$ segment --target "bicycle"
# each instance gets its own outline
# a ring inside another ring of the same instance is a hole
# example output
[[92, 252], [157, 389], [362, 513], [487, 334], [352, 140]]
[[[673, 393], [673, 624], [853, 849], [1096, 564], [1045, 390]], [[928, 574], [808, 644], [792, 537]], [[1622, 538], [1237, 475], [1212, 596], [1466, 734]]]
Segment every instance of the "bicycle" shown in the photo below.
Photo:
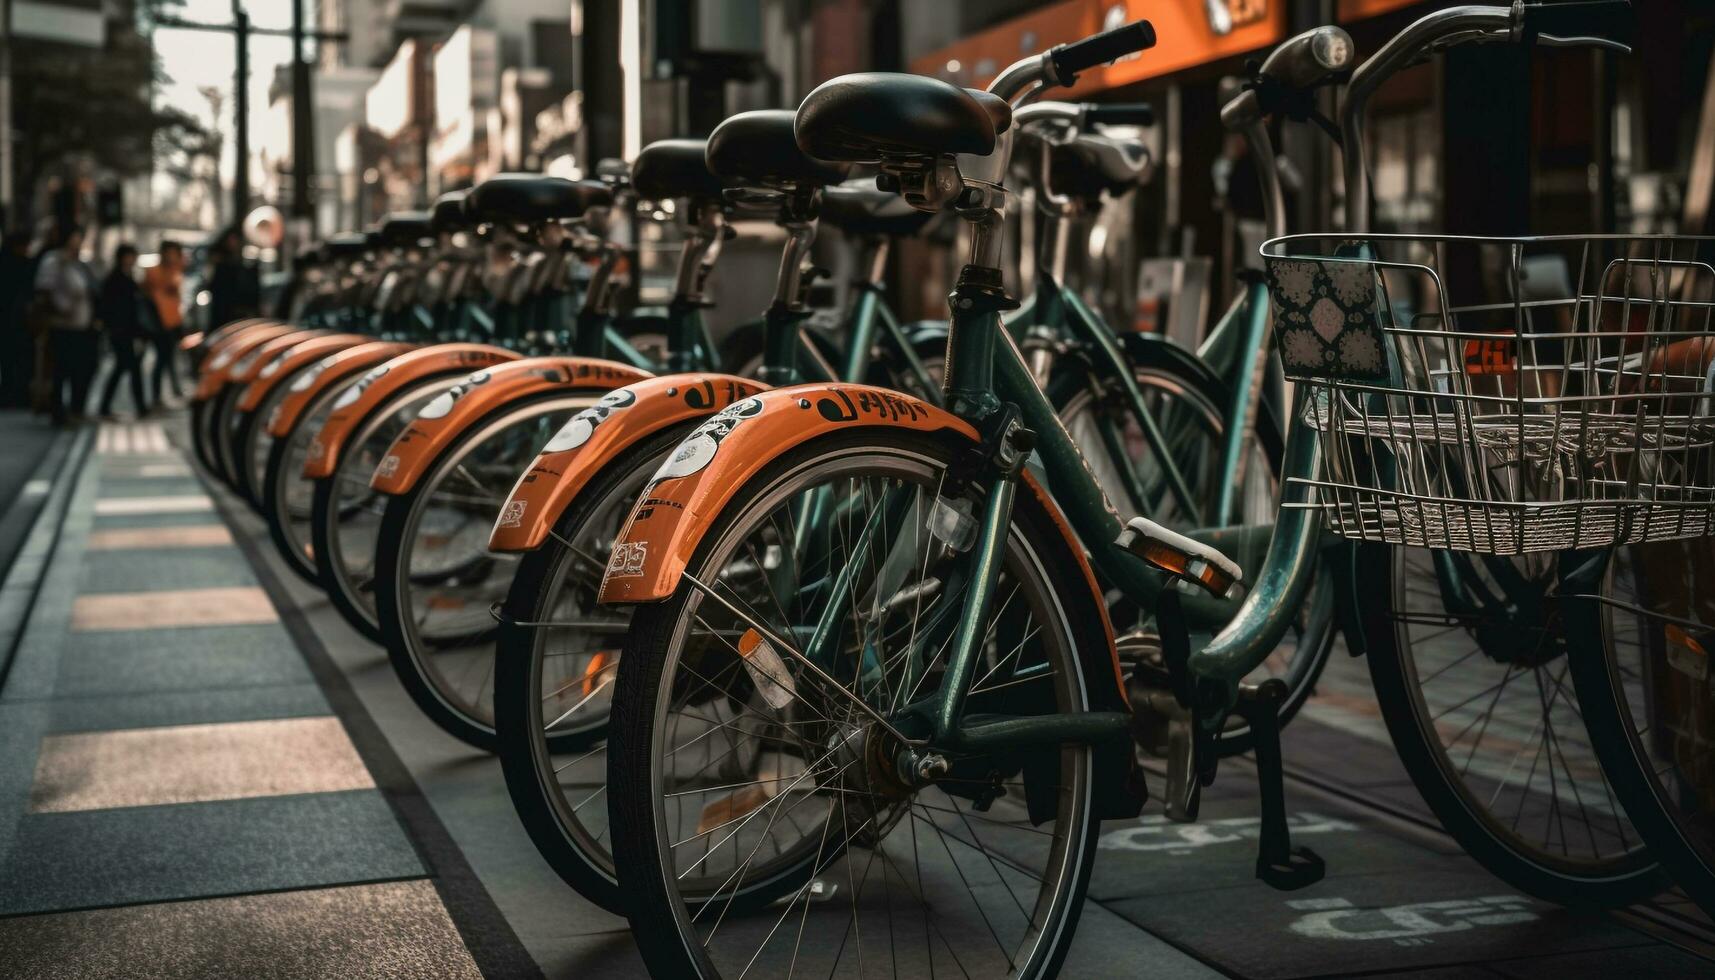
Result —
[[[593, 607], [593, 577], [607, 561], [607, 549], [639, 486], [690, 429], [726, 406], [767, 386], [728, 375], [684, 374], [656, 378], [620, 390], [596, 408], [582, 413], [549, 442], [498, 513], [490, 551], [519, 554], [519, 565], [500, 611], [501, 629], [496, 652], [493, 723], [514, 804], [540, 850], [566, 881], [596, 903], [617, 910], [619, 896], [602, 826], [606, 697], [625, 620], [601, 616]], [[777, 384], [817, 374], [862, 379], [877, 371], [927, 387], [927, 371], [912, 339], [887, 307], [879, 282], [886, 260], [888, 236], [916, 233], [930, 216], [897, 206], [897, 197], [838, 185], [839, 172], [800, 153], [793, 142], [791, 112], [741, 112], [718, 127], [707, 142], [707, 167], [739, 202], [768, 201], [788, 235], [772, 300], [764, 317], [766, 343], [754, 373]], [[802, 327], [809, 316], [807, 256], [820, 220], [863, 238], [865, 279], [858, 281], [841, 352], [805, 342]], [[662, 152], [652, 145], [638, 159], [640, 172]], [[667, 152], [686, 153], [675, 140]]]
[[[1225, 548], [1247, 564], [1260, 557], [1278, 490], [1285, 418], [1284, 387], [1268, 343], [1268, 293], [1260, 276], [1243, 276], [1235, 299], [1194, 353], [1158, 335], [1114, 332], [1066, 283], [1066, 245], [1078, 216], [1093, 209], [1094, 198], [1136, 180], [1141, 153], [1091, 135], [1057, 139], [1055, 130], [1079, 131], [1092, 123], [1149, 123], [1153, 115], [1134, 106], [1083, 105], [1072, 115], [1063, 104], [1038, 102], [1020, 107], [1015, 121], [1023, 136], [1039, 120], [1052, 128], [1040, 142], [1036, 174], [1045, 224], [1035, 286], [1023, 312], [1006, 323], [1032, 372], [1084, 454], [1103, 493], [1139, 514]], [[1288, 685], [1281, 721], [1285, 725], [1309, 697], [1332, 649], [1335, 626], [1333, 588], [1318, 586], [1295, 628], [1254, 680], [1277, 675]], [[1244, 136], [1259, 167], [1268, 226], [1272, 234], [1286, 234], [1285, 212], [1265, 118], [1282, 108], [1272, 102], [1266, 109], [1252, 97], [1236, 100], [1245, 113], [1223, 113], [1223, 124]], [[1157, 656], [1148, 628], [1151, 612], [1121, 601], [1109, 613], [1132, 627], [1121, 641], [1127, 655]], [[1244, 720], [1236, 718], [1220, 744], [1221, 752], [1234, 756], [1251, 750]], [[1350, 40], [1339, 34], [1345, 55], [1350, 57]], [[1325, 71], [1312, 82], [1326, 84]]]
[[[618, 904], [611, 859], [604, 844], [603, 753], [608, 691], [626, 623], [593, 608], [593, 574], [616, 556], [609, 546], [632, 498], [686, 431], [754, 390], [727, 376], [654, 378], [616, 393], [607, 404], [585, 412], [550, 443], [501, 509], [489, 550], [525, 553], [499, 617], [502, 623], [495, 681], [496, 727], [514, 804], [544, 855], [579, 892], [611, 908]], [[1058, 348], [1035, 361], [1043, 369], [1060, 365], [1068, 394], [1084, 394], [1110, 374], [1178, 380], [1188, 371], [1151, 368], [1170, 359], [1166, 353], [1137, 368], [1127, 362], [1112, 331], [1053, 279], [1044, 276], [1037, 306], [1013, 319], [1010, 326], [1038, 341], [1053, 337]], [[789, 113], [736, 116], [711, 136], [710, 167], [743, 184], [781, 185], [785, 178], [753, 163], [736, 167], [733, 161], [761, 157], [771, 169], [788, 157], [777, 150], [754, 154], [750, 148], [786, 142]], [[913, 232], [931, 215], [906, 208], [896, 194], [851, 191], [843, 185], [821, 191], [821, 216], [843, 226]], [[885, 312], [878, 282], [883, 256], [873, 243], [853, 328], [843, 361], [845, 380], [862, 380], [871, 337], [864, 299]], [[1061, 168], [1059, 180], [1082, 195], [1123, 188], [1141, 172], [1137, 156], [1129, 154], [1100, 168]], [[1037, 118], [1078, 131], [1099, 123], [1134, 121], [1144, 114], [1135, 106], [1100, 107], [1040, 104]], [[793, 284], [782, 278], [766, 321], [776, 330], [775, 357], [789, 349]], [[763, 376], [780, 383], [814, 375], [835, 376], [813, 357], [798, 364], [760, 365]], [[896, 348], [911, 352], [891, 316], [882, 320]], [[1203, 372], [1186, 386], [1199, 393], [1219, 388]], [[1083, 344], [1100, 345], [1108, 360], [1082, 355]], [[795, 270], [802, 260], [788, 256], [781, 269]], [[893, 215], [875, 214], [891, 203]], [[679, 397], [697, 394], [695, 406]], [[921, 379], [921, 367], [906, 377]]]
[[[878, 161], [920, 207], [951, 204], [972, 227], [971, 258], [953, 292], [946, 409], [856, 385], [812, 385], [767, 392], [734, 405], [697, 430], [643, 492], [602, 584], [603, 602], [637, 604], [615, 683], [609, 780], [616, 857], [643, 957], [661, 976], [838, 964], [853, 936], [887, 936], [884, 958], [935, 958], [937, 942], [966, 969], [1048, 976], [1059, 966], [1075, 925], [1099, 819], [1134, 815], [1143, 804], [1130, 750], [1135, 728], [1166, 712], [1187, 777], [1170, 787], [1169, 813], [1195, 815], [1199, 787], [1214, 776], [1225, 718], [1236, 711], [1250, 721], [1263, 794], [1257, 875], [1275, 888], [1301, 888], [1321, 878], [1321, 860], [1291, 843], [1284, 812], [1277, 730], [1283, 683], [1242, 684], [1286, 632], [1311, 583], [1327, 501], [1316, 488], [1345, 447], [1326, 418], [1342, 380], [1294, 363], [1294, 338], [1282, 349], [1296, 389], [1285, 450], [1283, 506], [1264, 565], [1235, 614], [1224, 603], [1243, 572], [1218, 550], [1140, 518], [1121, 524], [999, 324], [998, 232], [1006, 198], [998, 167], [1008, 137], [1006, 103], [1155, 40], [1146, 23], [1020, 61], [1000, 74], [987, 100], [926, 78], [846, 75], [815, 90], [798, 112], [799, 143], [818, 156]], [[1431, 14], [1406, 47], [1431, 39], [1581, 34], [1585, 15], [1523, 4]], [[1165, 670], [1121, 673], [1095, 570], [1156, 612]], [[825, 558], [793, 570], [806, 501], [831, 484], [856, 506], [826, 527]], [[1280, 47], [1264, 67], [1328, 70], [1315, 31]], [[1292, 254], [1268, 255], [1276, 303], [1288, 294]], [[845, 891], [847, 902], [810, 900], [816, 882]], [[902, 920], [923, 943], [903, 951], [892, 941]], [[1383, 260], [1331, 255], [1320, 261], [1371, 269]], [[1213, 640], [1193, 642], [1193, 631], [1225, 621]], [[1353, 87], [1395, 54], [1358, 68]], [[1033, 451], [1045, 464], [1041, 482], [1025, 465]]]
[[[308, 448], [303, 474], [312, 487], [308, 538], [319, 583], [343, 618], [365, 638], [382, 642], [370, 585], [383, 500], [370, 486], [370, 478], [418, 413], [426, 409], [451, 413], [460, 398], [481, 389], [473, 404], [562, 394], [571, 389], [605, 390], [648, 375], [646, 371], [618, 362], [583, 356], [535, 358], [497, 344], [443, 344], [423, 347], [377, 366], [338, 397]], [[546, 248], [524, 270], [520, 293], [510, 316], [495, 317], [507, 336], [494, 338], [530, 350], [547, 351], [569, 347], [575, 352], [604, 346], [612, 326], [612, 276], [619, 260], [619, 249], [592, 236], [587, 241], [599, 257], [568, 344], [562, 303], [568, 255], [559, 245], [565, 232], [557, 222], [576, 219], [601, 223], [614, 195], [608, 184], [505, 174], [484, 182], [465, 199], [465, 209], [476, 220], [508, 227], [524, 225], [543, 238]]]

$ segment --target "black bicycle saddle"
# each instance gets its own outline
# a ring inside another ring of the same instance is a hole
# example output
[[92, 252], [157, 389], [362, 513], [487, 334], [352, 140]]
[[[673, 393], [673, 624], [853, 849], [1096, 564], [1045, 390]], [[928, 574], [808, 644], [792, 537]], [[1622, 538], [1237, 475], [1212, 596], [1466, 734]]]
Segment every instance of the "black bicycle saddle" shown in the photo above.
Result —
[[530, 224], [544, 221], [576, 218], [593, 208], [611, 205], [612, 191], [606, 184], [594, 180], [576, 181], [533, 174], [501, 174], [484, 181], [471, 190], [465, 200], [466, 214], [477, 221], [502, 221], [520, 224]]
[[1080, 197], [1098, 197], [1104, 192], [1112, 196], [1119, 196], [1136, 189], [1150, 173], [1150, 156], [1140, 141], [1097, 134], [1080, 134], [1067, 143], [1055, 145], [1051, 150], [1050, 184], [1055, 192]]
[[431, 208], [431, 222], [434, 232], [445, 233], [468, 227], [470, 220], [465, 210], [465, 198], [469, 195], [467, 190], [454, 190], [441, 195]]
[[322, 245], [326, 257], [330, 260], [350, 259], [362, 256], [370, 247], [368, 234], [360, 232], [349, 232], [332, 235]]
[[714, 175], [730, 183], [773, 188], [814, 186], [819, 187], [837, 183], [843, 179], [847, 169], [844, 165], [819, 159], [801, 149], [794, 135], [795, 114], [789, 110], [755, 110], [734, 115], [718, 125], [707, 140], [705, 156], [707, 167]]
[[660, 200], [686, 197], [696, 199], [719, 199], [723, 183], [710, 171], [706, 162], [706, 141], [698, 139], [670, 139], [653, 142], [643, 148], [631, 168], [632, 189], [643, 199]]
[[987, 154], [994, 151], [996, 137], [1011, 125], [1011, 106], [1003, 100], [986, 92], [960, 88], [938, 79], [912, 74], [871, 72], [841, 75], [818, 86], [805, 98], [796, 115], [797, 144], [809, 154], [825, 159], [868, 163], [884, 157], [937, 156], [944, 154]]
[[431, 213], [426, 211], [391, 212], [383, 217], [378, 229], [382, 245], [389, 247], [410, 247], [434, 236]]

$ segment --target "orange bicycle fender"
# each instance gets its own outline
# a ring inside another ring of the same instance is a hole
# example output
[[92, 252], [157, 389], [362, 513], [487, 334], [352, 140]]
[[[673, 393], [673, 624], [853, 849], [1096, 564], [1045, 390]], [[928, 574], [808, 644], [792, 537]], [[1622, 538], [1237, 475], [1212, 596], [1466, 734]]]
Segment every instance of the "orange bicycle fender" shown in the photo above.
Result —
[[813, 438], [837, 431], [869, 427], [893, 427], [925, 432], [951, 431], [975, 441], [977, 430], [951, 413], [905, 394], [863, 384], [817, 383], [772, 390], [737, 402], [709, 419], [688, 435], [647, 484], [615, 546], [599, 597], [604, 604], [661, 601], [672, 595], [690, 557], [714, 517], [748, 479], [782, 453]]
[[577, 414], [551, 439], [515, 485], [498, 518], [489, 543], [491, 552], [524, 552], [539, 549], [568, 506], [596, 474], [614, 458], [664, 428], [714, 414], [734, 402], [767, 389], [763, 384], [731, 375], [694, 373], [651, 378], [616, 390], [603, 397], [598, 404]]
[[257, 379], [270, 363], [296, 346], [303, 343], [326, 335], [323, 331], [293, 331], [275, 337], [263, 343], [233, 364], [228, 373], [227, 385], [246, 387]]
[[237, 404], [237, 410], [244, 412], [252, 412], [274, 388], [301, 368], [334, 352], [366, 342], [371, 338], [354, 334], [333, 334], [302, 340], [286, 349], [275, 354], [264, 364], [249, 383]]
[[233, 337], [230, 342], [222, 343], [217, 351], [212, 352], [200, 376], [193, 400], [204, 401], [215, 396], [224, 388], [234, 371], [250, 353], [269, 341], [288, 333], [296, 333], [298, 328], [277, 324], [255, 326]]
[[647, 372], [615, 361], [577, 357], [550, 356], [527, 358], [476, 371], [423, 406], [414, 420], [399, 434], [376, 468], [370, 488], [393, 496], [409, 492], [440, 456], [462, 433], [495, 410], [520, 399], [544, 393], [562, 391], [610, 391], [617, 387], [651, 377]]
[[[609, 605], [659, 601], [671, 597], [688, 562], [714, 518], [747, 480], [783, 453], [814, 438], [852, 427], [895, 427], [927, 432], [948, 432], [975, 442], [977, 430], [947, 411], [904, 394], [866, 385], [836, 383], [802, 385], [765, 392], [736, 403], [704, 423], [685, 439], [643, 491], [616, 543], [600, 591], [600, 601]], [[1078, 563], [1099, 611], [1113, 677], [1121, 704], [1126, 703], [1125, 686], [1106, 604], [1085, 550], [1057, 505], [1028, 470], [1020, 481], [1045, 507]], [[1092, 650], [1081, 653], [1093, 670], [1101, 661]]]
[[199, 338], [202, 344], [210, 348], [211, 354], [214, 348], [253, 327], [261, 325], [272, 325], [278, 322], [270, 318], [254, 317], [232, 321], [216, 329], [187, 335]]
[[254, 330], [271, 328], [286, 325], [278, 321], [262, 318], [256, 318], [251, 320], [237, 321], [220, 330], [207, 334], [202, 334], [204, 350], [199, 365], [199, 370], [207, 370], [213, 360], [226, 348], [242, 339], [245, 335]]
[[358, 382], [341, 394], [316, 437], [309, 445], [303, 475], [310, 479], [320, 479], [333, 475], [346, 439], [370, 412], [404, 388], [440, 376], [453, 378], [476, 369], [522, 358], [519, 353], [490, 345], [467, 343], [437, 345], [408, 352], [375, 366]]
[[331, 386], [352, 375], [412, 350], [414, 345], [403, 342], [383, 342], [377, 341], [351, 347], [323, 357], [316, 365], [294, 378], [288, 394], [272, 412], [267, 422], [269, 435], [274, 438], [283, 438], [289, 435], [302, 414], [312, 402]]

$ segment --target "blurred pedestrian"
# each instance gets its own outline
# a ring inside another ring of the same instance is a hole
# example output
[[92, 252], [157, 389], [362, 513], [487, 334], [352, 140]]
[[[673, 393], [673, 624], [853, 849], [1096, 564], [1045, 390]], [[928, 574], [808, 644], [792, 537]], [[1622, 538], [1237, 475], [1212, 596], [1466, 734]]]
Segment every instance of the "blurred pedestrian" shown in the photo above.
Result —
[[99, 410], [100, 418], [110, 421], [118, 420], [112, 411], [114, 398], [122, 378], [127, 377], [133, 406], [139, 418], [150, 413], [143, 391], [141, 347], [151, 330], [153, 313], [152, 306], [136, 279], [137, 248], [124, 242], [116, 248], [112, 267], [102, 285], [97, 304], [97, 317], [102, 326], [116, 362], [107, 379]]
[[55, 247], [41, 258], [34, 281], [34, 315], [46, 332], [52, 357], [51, 414], [56, 424], [82, 421], [99, 359], [99, 335], [95, 328], [95, 278], [80, 256], [85, 232], [76, 225], [64, 228]]
[[29, 254], [29, 236], [15, 227], [7, 231], [0, 247], [0, 408], [15, 408], [28, 406], [30, 382], [34, 369], [34, 340], [28, 328], [27, 316], [33, 291], [33, 266]]
[[209, 280], [210, 304], [208, 329], [212, 330], [238, 319], [257, 315], [259, 299], [259, 287], [254, 270], [248, 267], [243, 260], [242, 239], [238, 229], [232, 228], [224, 233], [211, 251], [211, 269]]
[[183, 398], [176, 368], [177, 354], [183, 323], [182, 291], [186, 262], [184, 249], [178, 241], [162, 240], [159, 249], [159, 262], [145, 272], [144, 289], [154, 306], [156, 330], [150, 336], [155, 352], [155, 361], [152, 374], [153, 404], [159, 406], [163, 404], [162, 378], [170, 380], [174, 399]]

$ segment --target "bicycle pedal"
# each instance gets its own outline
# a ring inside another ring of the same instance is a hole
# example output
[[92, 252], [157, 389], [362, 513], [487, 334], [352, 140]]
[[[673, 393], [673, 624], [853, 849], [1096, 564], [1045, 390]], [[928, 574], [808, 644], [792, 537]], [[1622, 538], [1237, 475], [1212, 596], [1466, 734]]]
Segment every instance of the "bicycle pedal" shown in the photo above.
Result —
[[1202, 589], [1219, 598], [1227, 597], [1244, 576], [1241, 567], [1216, 548], [1194, 540], [1140, 516], [1131, 519], [1116, 540], [1116, 544], [1150, 565], [1180, 581]]

